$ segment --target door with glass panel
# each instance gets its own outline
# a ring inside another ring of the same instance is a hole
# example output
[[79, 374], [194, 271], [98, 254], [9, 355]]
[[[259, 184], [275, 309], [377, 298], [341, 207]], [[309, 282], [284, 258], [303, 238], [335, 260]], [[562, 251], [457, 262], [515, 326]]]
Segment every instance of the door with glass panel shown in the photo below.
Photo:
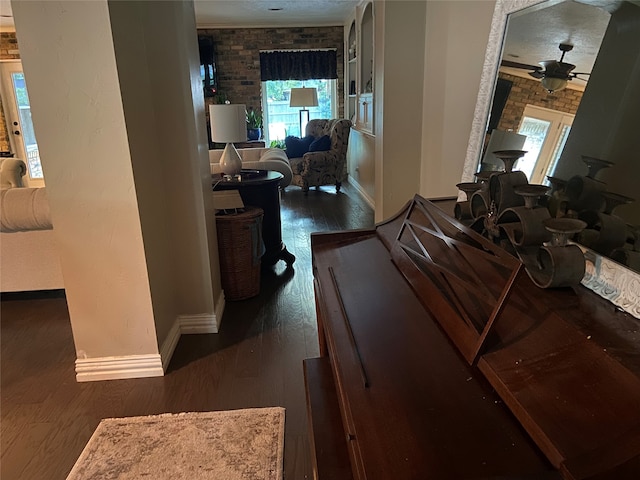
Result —
[[530, 105], [526, 105], [522, 120], [518, 130], [519, 133], [527, 136], [523, 149], [528, 153], [516, 163], [515, 168], [525, 173], [531, 184], [548, 184], [547, 176], [553, 176], [553, 171], [566, 141], [573, 121], [574, 115]]
[[2, 104], [14, 157], [24, 160], [27, 167], [27, 173], [23, 178], [24, 186], [37, 187], [44, 187], [44, 179], [38, 147], [33, 126], [29, 99], [21, 63], [17, 61], [0, 62], [0, 67]]

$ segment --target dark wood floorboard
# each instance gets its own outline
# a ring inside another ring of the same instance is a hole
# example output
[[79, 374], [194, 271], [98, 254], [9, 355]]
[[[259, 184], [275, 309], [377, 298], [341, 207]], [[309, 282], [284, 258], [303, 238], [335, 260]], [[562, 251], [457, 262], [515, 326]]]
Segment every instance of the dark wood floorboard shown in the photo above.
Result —
[[74, 362], [76, 358], [66, 301], [62, 292], [3, 295], [0, 307], [1, 343], [1, 365], [0, 396], [1, 430], [0, 479], [5, 480], [64, 480], [101, 419], [105, 418], [156, 414], [166, 412], [205, 411], [281, 405], [286, 408], [285, 445], [285, 479], [312, 478], [302, 367], [302, 359], [318, 355], [310, 247], [310, 232], [369, 227], [373, 225], [373, 211], [347, 183], [338, 195], [333, 187], [314, 188], [305, 196], [298, 187], [288, 187], [282, 195], [282, 229], [284, 242], [297, 259], [291, 270], [282, 262], [262, 274], [260, 295], [249, 300], [227, 303], [219, 334], [181, 336], [166, 376], [156, 378], [80, 383], [75, 382]]

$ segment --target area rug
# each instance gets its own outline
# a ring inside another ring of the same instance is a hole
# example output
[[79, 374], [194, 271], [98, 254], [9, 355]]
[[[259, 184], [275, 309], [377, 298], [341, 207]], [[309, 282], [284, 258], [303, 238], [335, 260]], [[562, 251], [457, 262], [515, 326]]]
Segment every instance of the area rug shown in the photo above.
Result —
[[282, 479], [285, 409], [278, 407], [209, 412], [196, 412], [139, 417], [105, 419], [101, 421], [66, 480], [86, 480], [90, 479], [113, 480], [147, 479], [152, 480], [208, 479], [225, 480], [278, 480]]

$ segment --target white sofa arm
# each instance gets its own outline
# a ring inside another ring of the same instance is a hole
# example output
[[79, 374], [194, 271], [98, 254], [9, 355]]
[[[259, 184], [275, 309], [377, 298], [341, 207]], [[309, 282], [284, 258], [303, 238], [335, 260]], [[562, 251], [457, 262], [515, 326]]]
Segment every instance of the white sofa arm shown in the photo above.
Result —
[[11, 158], [0, 158], [0, 188], [4, 189], [9, 188], [23, 187], [22, 177], [26, 174], [26, 163], [22, 160]]
[[[292, 171], [286, 154], [283, 150], [275, 148], [271, 149], [237, 149], [242, 159], [242, 169], [269, 170], [276, 171], [284, 175], [279, 187], [284, 188], [290, 184], [292, 179]], [[219, 162], [223, 150], [210, 150], [209, 154], [211, 173], [216, 174], [221, 173]]]
[[13, 188], [0, 191], [0, 230], [3, 232], [8, 232], [51, 229], [52, 225], [50, 211], [45, 188], [24, 188]]

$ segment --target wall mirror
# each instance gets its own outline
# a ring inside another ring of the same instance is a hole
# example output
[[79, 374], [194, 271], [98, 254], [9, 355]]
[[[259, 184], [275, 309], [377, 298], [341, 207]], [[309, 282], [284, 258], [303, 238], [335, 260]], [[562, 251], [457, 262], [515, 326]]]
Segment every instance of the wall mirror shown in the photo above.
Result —
[[[524, 114], [512, 120], [512, 125], [499, 122], [504, 112], [491, 112], [500, 77], [520, 73], [530, 78], [524, 82], [538, 90], [531, 94], [542, 100], [542, 110], [556, 110], [561, 91], [549, 92], [540, 78], [529, 75], [536, 72], [526, 66], [545, 66], [539, 62], [558, 60], [576, 65], [574, 73], [581, 73], [567, 83], [578, 87], [579, 104], [569, 119], [569, 125], [556, 143], [557, 148], [550, 155], [551, 160], [544, 165], [529, 165], [532, 183], [548, 183], [548, 176], [567, 181], [575, 176], [586, 176], [589, 170], [583, 156], [605, 160], [613, 164], [598, 173], [597, 180], [606, 185], [603, 190], [617, 194], [619, 202], [613, 213], [629, 226], [640, 226], [640, 135], [638, 131], [640, 120], [640, 2], [607, 0], [497, 0], [488, 43], [462, 181], [471, 182], [477, 172], [491, 163], [490, 157], [486, 157], [492, 131], [489, 125], [516, 133]], [[640, 319], [640, 263], [634, 259], [613, 259], [583, 246], [587, 263], [587, 273], [581, 283]], [[514, 45], [528, 45], [530, 49], [514, 50]], [[511, 71], [504, 69], [505, 64], [513, 67]], [[560, 45], [571, 45], [569, 51]], [[517, 84], [518, 92], [524, 85]], [[537, 177], [532, 178], [537, 167]]]

